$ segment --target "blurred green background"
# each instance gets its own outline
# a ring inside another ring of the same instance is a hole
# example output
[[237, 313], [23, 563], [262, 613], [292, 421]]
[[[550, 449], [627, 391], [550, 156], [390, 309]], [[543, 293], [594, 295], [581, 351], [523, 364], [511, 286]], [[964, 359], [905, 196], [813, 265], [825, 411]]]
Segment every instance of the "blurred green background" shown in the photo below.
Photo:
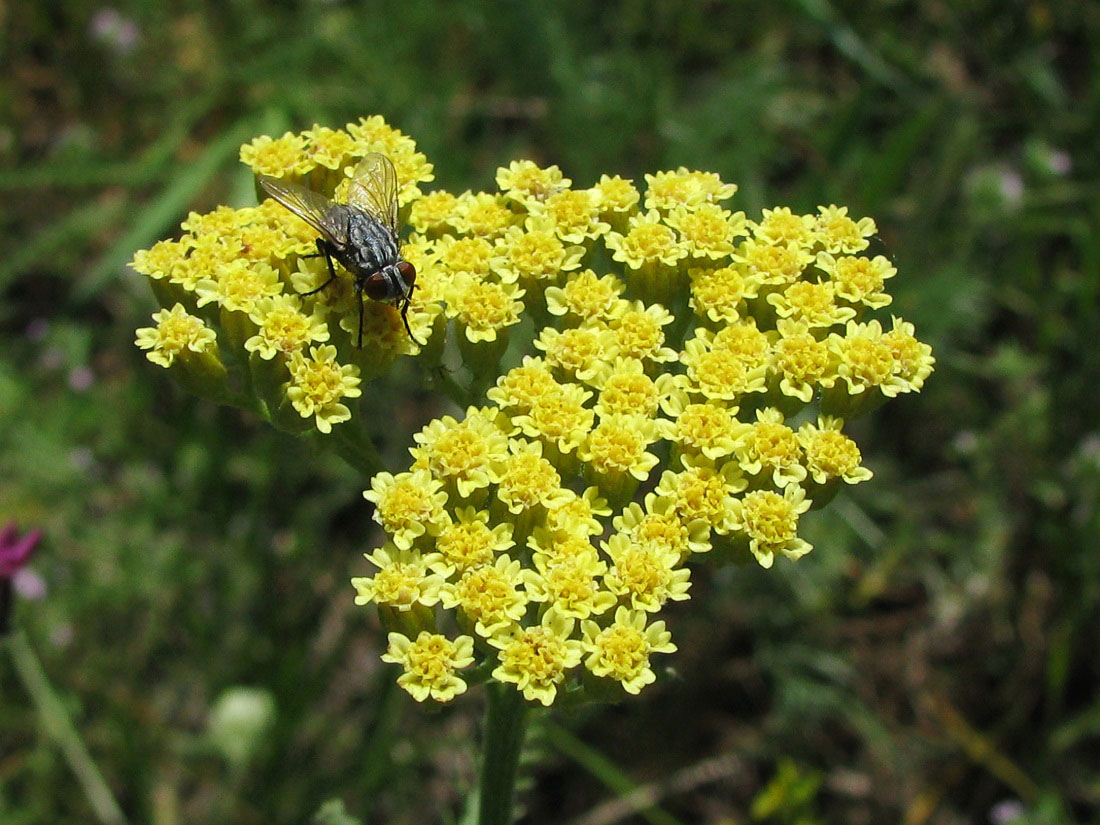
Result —
[[[923, 393], [890, 403], [856, 433], [876, 477], [806, 524], [816, 551], [796, 565], [725, 571], [697, 581], [693, 599], [672, 615], [676, 675], [622, 706], [552, 719], [533, 739], [524, 801], [530, 823], [1063, 823], [1100, 821], [1100, 445], [1095, 386], [1100, 374], [1100, 4], [1077, 2], [787, 0], [773, 3], [663, 2], [200, 2], [61, 2], [0, 5], [0, 222], [0, 518], [46, 531], [34, 568], [49, 588], [45, 599], [19, 603], [16, 620], [131, 823], [306, 823], [332, 797], [370, 823], [447, 823], [472, 775], [479, 692], [434, 715], [405, 697], [377, 661], [382, 634], [370, 614], [353, 606], [348, 580], [377, 536], [357, 477], [339, 458], [242, 415], [187, 398], [131, 345], [154, 306], [147, 285], [124, 267], [134, 251], [174, 232], [188, 210], [250, 203], [253, 182], [236, 155], [244, 139], [379, 114], [415, 138], [436, 166], [437, 184], [456, 191], [491, 187], [496, 168], [519, 156], [558, 165], [581, 186], [605, 172], [632, 176], [684, 164], [741, 184], [736, 209], [840, 203], [877, 220], [885, 249], [898, 266], [892, 310], [913, 321], [939, 361]], [[0, 823], [28, 825], [95, 821], [90, 804], [6, 656], [0, 660]], [[374, 396], [383, 451], [396, 460], [411, 432], [444, 407], [424, 393], [412, 367], [395, 373]], [[658, 804], [636, 813], [638, 785]]]

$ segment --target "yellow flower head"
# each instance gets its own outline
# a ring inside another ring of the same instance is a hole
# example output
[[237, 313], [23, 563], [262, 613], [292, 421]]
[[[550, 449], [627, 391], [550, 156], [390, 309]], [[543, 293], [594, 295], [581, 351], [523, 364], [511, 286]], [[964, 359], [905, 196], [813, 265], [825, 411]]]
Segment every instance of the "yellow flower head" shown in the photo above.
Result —
[[897, 363], [891, 341], [884, 338], [881, 325], [876, 319], [865, 323], [848, 322], [844, 337], [834, 333], [829, 336], [829, 345], [832, 353], [838, 362], [836, 367], [837, 377], [845, 381], [849, 394], [856, 395], [877, 387], [885, 397], [893, 397], [908, 390], [909, 386], [897, 373]]
[[832, 282], [799, 281], [790, 285], [782, 292], [776, 292], [767, 296], [767, 301], [775, 307], [776, 314], [781, 318], [794, 320], [813, 328], [830, 327], [845, 323], [856, 316], [856, 310], [850, 307], [837, 305], [835, 298], [835, 289]]
[[179, 241], [171, 240], [162, 240], [157, 242], [148, 250], [140, 250], [135, 253], [130, 265], [133, 270], [154, 280], [161, 280], [169, 277], [175, 269], [183, 264], [190, 246], [190, 238], [186, 236]]
[[604, 629], [591, 620], [583, 623], [583, 649], [588, 655], [585, 661], [585, 668], [596, 676], [618, 681], [627, 693], [636, 695], [647, 685], [653, 683], [656, 677], [650, 665], [650, 655], [654, 653], [669, 653], [677, 650], [662, 620], [648, 625], [645, 612], [633, 612], [622, 606], [616, 612], [613, 622]]
[[714, 333], [696, 331], [698, 338], [709, 342], [713, 350], [723, 352], [752, 368], [758, 367], [766, 363], [770, 348], [769, 336], [758, 329], [755, 320], [751, 318], [724, 326]]
[[797, 283], [808, 265], [814, 261], [814, 256], [804, 248], [793, 242], [774, 244], [753, 239], [748, 239], [741, 244], [733, 256], [733, 260], [745, 266], [747, 276], [757, 285], [785, 285]]
[[465, 337], [472, 343], [495, 340], [506, 328], [520, 322], [524, 303], [520, 300], [526, 292], [512, 283], [497, 283], [479, 280], [467, 274], [454, 279], [447, 294], [447, 315], [457, 320], [464, 330]]
[[497, 379], [496, 386], [488, 390], [487, 398], [501, 408], [518, 413], [527, 413], [538, 400], [557, 392], [560, 387], [549, 367], [543, 359], [524, 355], [523, 364], [512, 369]]
[[563, 501], [549, 511], [546, 518], [546, 528], [557, 535], [566, 535], [586, 538], [601, 534], [605, 528], [599, 519], [609, 517], [612, 511], [605, 499], [601, 497], [599, 487], [589, 486], [580, 496], [570, 491]]
[[675, 171], [659, 172], [653, 175], [644, 175], [648, 185], [644, 204], [646, 209], [672, 210], [681, 207], [695, 208], [705, 204], [712, 204], [730, 198], [736, 191], [736, 185], [723, 183], [717, 175], [713, 173], [687, 170], [684, 166]]
[[532, 556], [538, 570], [542, 570], [572, 559], [583, 558], [586, 564], [604, 570], [598, 550], [592, 543], [590, 536], [578, 531], [555, 531], [547, 527], [537, 527], [527, 541], [527, 545], [532, 551]]
[[594, 410], [602, 416], [614, 414], [637, 415], [653, 419], [661, 402], [673, 392], [676, 382], [674, 376], [664, 372], [654, 379], [645, 374], [644, 364], [636, 358], [617, 357], [612, 365], [608, 365], [594, 380], [594, 385], [600, 390]]
[[798, 439], [805, 453], [805, 463], [811, 477], [817, 484], [824, 484], [835, 478], [842, 478], [848, 485], [868, 480], [873, 476], [872, 472], [861, 465], [862, 455], [856, 443], [841, 432], [843, 424], [841, 419], [825, 416], [819, 418], [816, 426], [808, 421], [802, 424], [798, 432]]
[[812, 247], [817, 239], [816, 235], [817, 219], [811, 215], [795, 215], [787, 206], [774, 209], [764, 209], [761, 221], [751, 223], [754, 236], [758, 239], [774, 245], [784, 245], [790, 243], [806, 248]]
[[429, 570], [439, 557], [435, 554], [423, 556], [413, 550], [401, 550], [388, 543], [382, 547], [364, 556], [379, 569], [373, 577], [357, 577], [352, 579], [352, 584], [357, 593], [355, 603], [361, 605], [370, 603], [390, 607], [402, 612], [407, 612], [417, 605], [430, 607], [439, 602], [443, 578]]
[[717, 323], [730, 323], [738, 320], [746, 313], [744, 301], [757, 295], [758, 286], [755, 280], [747, 276], [740, 268], [727, 266], [718, 268], [693, 268], [688, 270], [691, 281], [691, 295], [690, 304], [695, 313]]
[[426, 467], [436, 478], [454, 484], [459, 496], [466, 499], [473, 492], [499, 480], [497, 467], [508, 456], [508, 439], [497, 424], [498, 412], [491, 408], [480, 408], [469, 407], [461, 423], [449, 415], [434, 421], [413, 437], [418, 446], [410, 450], [417, 467]]
[[351, 410], [340, 401], [344, 398], [355, 398], [361, 396], [359, 370], [355, 365], [341, 365], [336, 361], [337, 349], [330, 344], [310, 348], [310, 358], [297, 351], [292, 353], [288, 363], [291, 377], [285, 391], [287, 398], [302, 418], [315, 417], [315, 425], [320, 432], [328, 434], [333, 425], [351, 419]]
[[488, 642], [498, 649], [499, 666], [492, 672], [497, 681], [514, 683], [528, 701], [538, 701], [545, 706], [552, 704], [556, 696], [558, 687], [565, 679], [566, 672], [579, 664], [583, 654], [581, 642], [571, 638], [575, 625], [574, 619], [562, 615], [553, 609], [546, 611], [540, 624], [525, 628], [514, 628], [510, 632], [492, 637]]
[[885, 280], [896, 275], [896, 268], [882, 255], [873, 258], [846, 256], [835, 258], [827, 252], [820, 252], [817, 257], [817, 267], [830, 276], [836, 296], [851, 303], [861, 303], [873, 309], [879, 309], [890, 304], [893, 298], [884, 291]]
[[440, 593], [443, 608], [458, 609], [467, 622], [473, 624], [476, 633], [487, 639], [519, 622], [526, 612], [528, 600], [526, 592], [522, 587], [522, 568], [520, 562], [505, 555], [499, 555], [494, 564], [471, 567], [462, 572], [456, 582], [445, 584]]
[[819, 213], [816, 223], [816, 232], [818, 243], [829, 253], [841, 253], [852, 254], [867, 248], [869, 238], [876, 234], [877, 229], [873, 219], [865, 217], [857, 221], [848, 216], [848, 207], [818, 206]]
[[548, 195], [542, 202], [531, 205], [533, 213], [544, 217], [558, 237], [567, 243], [580, 244], [604, 234], [610, 228], [609, 224], [600, 220], [600, 208], [598, 198], [591, 190], [580, 190], [564, 189]]
[[315, 123], [313, 127], [302, 134], [306, 140], [308, 157], [316, 165], [331, 170], [342, 170], [358, 151], [357, 141], [349, 134], [343, 130], [336, 130]]
[[628, 603], [631, 609], [657, 613], [668, 600], [688, 600], [690, 570], [680, 566], [681, 554], [659, 543], [638, 541], [629, 534], [619, 532], [613, 535], [603, 546], [613, 564], [605, 577], [604, 584], [608, 591]]
[[241, 258], [233, 263], [223, 266], [215, 279], [200, 280], [195, 287], [198, 298], [197, 305], [201, 307], [214, 301], [226, 310], [243, 312], [249, 314], [255, 310], [257, 302], [264, 298], [278, 295], [283, 291], [278, 271], [265, 262], [249, 264]]
[[567, 492], [562, 489], [560, 474], [544, 456], [541, 442], [529, 442], [513, 438], [509, 443], [510, 454], [502, 461], [498, 473], [499, 480], [496, 496], [514, 516], [538, 508], [552, 508], [568, 499]]
[[364, 492], [364, 498], [375, 504], [374, 520], [382, 526], [395, 546], [401, 549], [408, 549], [420, 537], [426, 534], [435, 535], [449, 521], [443, 508], [448, 501], [440, 481], [432, 477], [427, 470], [419, 469], [394, 476], [386, 471], [378, 474], [371, 479], [371, 489]]
[[812, 549], [812, 545], [797, 536], [798, 517], [810, 508], [811, 502], [805, 498], [805, 491], [797, 485], [788, 485], [781, 494], [767, 490], [759, 490], [747, 494], [736, 503], [736, 527], [748, 537], [750, 550], [763, 568], [770, 568], [774, 560], [774, 554], [778, 552], [793, 560], [801, 557]]
[[766, 389], [767, 363], [764, 359], [754, 364], [747, 359], [736, 357], [731, 350], [713, 347], [714, 336], [704, 329], [697, 329], [694, 337], [685, 343], [685, 350], [680, 359], [687, 371], [686, 389], [699, 393], [709, 400], [722, 401], [733, 401], [748, 393], [762, 392]]
[[615, 605], [617, 598], [613, 593], [600, 589], [600, 580], [608, 566], [594, 554], [580, 553], [557, 558], [550, 562], [546, 554], [536, 554], [533, 559], [537, 570], [525, 570], [523, 574], [524, 585], [531, 601], [550, 604], [561, 615], [578, 619], [582, 619], [602, 614]]
[[393, 150], [386, 152], [394, 164], [399, 186], [398, 195], [398, 202], [401, 207], [414, 201], [421, 196], [422, 192], [417, 184], [434, 181], [434, 166], [429, 162], [424, 154], [416, 151], [411, 141], [406, 144], [402, 144]]
[[721, 534], [728, 533], [733, 524], [736, 513], [734, 495], [745, 489], [747, 483], [736, 461], [729, 461], [719, 465], [706, 459], [683, 456], [681, 460], [685, 468], [680, 472], [665, 471], [655, 491], [658, 497], [667, 498], [671, 503], [671, 507], [686, 525], [698, 519], [705, 522], [710, 528]]
[[[655, 547], [674, 553], [680, 560], [693, 553], [704, 553], [711, 549], [710, 535], [711, 525], [699, 516], [701, 509], [691, 504], [691, 495], [684, 498], [685, 507], [682, 514], [676, 498], [648, 493], [645, 498], [645, 508], [633, 501], [612, 521], [614, 529], [627, 536], [636, 544]], [[718, 492], [715, 497], [721, 510], [725, 508], [726, 494]], [[690, 478], [692, 484], [699, 485], [699, 478]], [[706, 494], [700, 487], [693, 495]]]
[[685, 392], [678, 390], [673, 393], [662, 406], [666, 413], [673, 417], [673, 421], [662, 421], [662, 432], [665, 438], [678, 444], [683, 450], [693, 453], [699, 453], [712, 460], [732, 455], [749, 428], [736, 419], [737, 407], [728, 407], [723, 403], [711, 401], [692, 403]]
[[688, 249], [679, 242], [674, 230], [662, 222], [660, 213], [653, 209], [646, 213], [636, 215], [630, 218], [627, 233], [609, 232], [605, 237], [605, 242], [608, 249], [612, 251], [614, 260], [625, 264], [629, 269], [636, 270], [646, 265], [664, 264], [672, 266], [688, 255]]
[[808, 403], [812, 400], [816, 386], [831, 387], [836, 379], [832, 371], [828, 344], [815, 338], [807, 325], [787, 320], [780, 320], [778, 324], [779, 338], [774, 342], [772, 350], [772, 361], [775, 371], [780, 377], [780, 388], [782, 393]]
[[279, 139], [261, 135], [240, 148], [240, 161], [251, 168], [257, 174], [265, 174], [277, 177], [296, 177], [304, 175], [314, 167], [307, 154], [307, 140], [305, 136], [286, 132]]
[[254, 217], [259, 215], [259, 208], [251, 208], [235, 209], [224, 205], [218, 207], [212, 212], [201, 214], [193, 211], [189, 213], [187, 219], [181, 223], [180, 228], [196, 236], [207, 235], [214, 235], [220, 237], [226, 237], [235, 235], [245, 227], [253, 223]]
[[626, 304], [614, 314], [609, 325], [614, 334], [615, 352], [620, 356], [663, 363], [675, 360], [679, 354], [665, 345], [664, 327], [672, 323], [673, 317], [664, 307], [658, 304], [645, 305], [640, 301]]
[[624, 288], [623, 282], [611, 275], [597, 276], [590, 268], [570, 276], [564, 286], [551, 286], [546, 289], [545, 296], [548, 311], [554, 316], [565, 316], [582, 323], [600, 321], [610, 318], [619, 306], [619, 300]]
[[401, 633], [390, 633], [388, 637], [389, 646], [387, 652], [381, 656], [383, 661], [401, 665], [404, 670], [397, 683], [417, 701], [422, 702], [429, 698], [441, 702], [448, 702], [466, 691], [467, 684], [456, 672], [473, 664], [473, 639], [468, 636], [460, 636], [453, 641], [442, 635], [422, 631], [414, 642]]
[[658, 440], [659, 435], [656, 423], [652, 420], [634, 415], [611, 414], [603, 417], [589, 434], [587, 440], [578, 453], [581, 460], [587, 462], [598, 476], [614, 476], [629, 475], [643, 482], [659, 461], [658, 457], [648, 451], [648, 447]]
[[770, 474], [770, 480], [777, 487], [781, 488], [791, 484], [798, 484], [805, 480], [807, 472], [802, 463], [802, 450], [795, 432], [785, 424], [782, 413], [772, 408], [757, 410], [757, 421], [745, 429], [737, 451], [741, 468], [748, 475]]
[[156, 323], [155, 327], [138, 329], [136, 333], [136, 346], [147, 351], [147, 358], [153, 363], [166, 368], [171, 367], [177, 358], [186, 358], [189, 353], [203, 353], [215, 349], [216, 333], [200, 319], [187, 313], [182, 304], [176, 303], [171, 310], [163, 309], [153, 314], [152, 318]]
[[731, 213], [716, 204], [705, 203], [694, 208], [678, 207], [668, 215], [666, 222], [680, 233], [680, 242], [692, 256], [717, 260], [730, 256], [734, 250], [734, 239], [747, 231], [744, 212]]
[[517, 215], [508, 207], [506, 198], [498, 194], [467, 192], [457, 198], [454, 208], [453, 226], [461, 233], [488, 238], [494, 238], [503, 233], [516, 221]]
[[327, 325], [318, 314], [306, 315], [301, 309], [298, 299], [285, 295], [277, 295], [273, 297], [262, 298], [256, 301], [249, 317], [259, 328], [257, 334], [246, 340], [244, 346], [247, 351], [256, 353], [265, 360], [270, 360], [280, 353], [286, 355], [303, 349], [314, 343], [324, 343], [330, 339]]
[[548, 394], [534, 401], [528, 413], [514, 417], [513, 422], [527, 437], [539, 439], [563, 454], [571, 453], [585, 441], [592, 427], [594, 416], [593, 410], [584, 405], [592, 396], [591, 392], [576, 384], [562, 384], [556, 393]]
[[604, 174], [591, 191], [594, 193], [601, 215], [606, 216], [617, 214], [627, 213], [635, 209], [640, 199], [640, 194], [631, 180], [625, 179], [620, 176], [609, 176]]
[[414, 231], [428, 235], [441, 235], [456, 227], [458, 198], [450, 192], [438, 190], [426, 194], [414, 201], [410, 207], [409, 222]]
[[579, 268], [584, 249], [579, 246], [566, 246], [545, 222], [529, 218], [525, 229], [513, 225], [497, 242], [492, 262], [493, 268], [502, 281], [509, 283], [519, 281], [554, 280], [562, 273]]
[[455, 237], [447, 235], [436, 241], [436, 251], [440, 267], [451, 276], [470, 275], [479, 281], [489, 274], [494, 251], [492, 243], [488, 239], [477, 237]]
[[498, 556], [514, 546], [512, 525], [507, 522], [491, 527], [488, 512], [469, 507], [462, 507], [455, 511], [453, 520], [440, 529], [434, 547], [443, 558], [435, 570], [448, 577], [456, 572], [463, 573], [474, 568], [494, 564]]
[[507, 168], [498, 168], [496, 176], [496, 182], [500, 191], [510, 198], [528, 207], [543, 201], [554, 192], [570, 187], [572, 181], [564, 177], [556, 164], [542, 169], [531, 161], [512, 161]]
[[366, 118], [360, 117], [357, 123], [350, 123], [346, 125], [346, 130], [351, 137], [360, 144], [363, 152], [377, 151], [387, 154], [394, 154], [415, 148], [415, 142], [400, 131], [386, 123], [383, 117], [376, 115]]
[[590, 381], [606, 367], [607, 362], [617, 354], [614, 334], [604, 328], [593, 326], [585, 326], [558, 331], [550, 327], [545, 327], [533, 344], [545, 353], [546, 362], [567, 376], [582, 381]]
[[892, 329], [884, 334], [881, 339], [890, 350], [894, 360], [894, 369], [895, 379], [900, 381], [906, 391], [919, 392], [927, 378], [933, 370], [935, 359], [931, 354], [932, 350], [931, 346], [916, 339], [914, 325], [894, 316]]

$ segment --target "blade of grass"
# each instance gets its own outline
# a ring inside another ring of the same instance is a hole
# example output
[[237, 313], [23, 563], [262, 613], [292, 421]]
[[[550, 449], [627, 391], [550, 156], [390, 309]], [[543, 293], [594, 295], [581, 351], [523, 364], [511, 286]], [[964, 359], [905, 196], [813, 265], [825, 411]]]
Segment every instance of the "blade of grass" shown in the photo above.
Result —
[[890, 64], [870, 47], [855, 30], [842, 20], [840, 15], [827, 0], [794, 0], [794, 5], [808, 17], [825, 29], [828, 37], [838, 51], [862, 69], [871, 77], [899, 95], [907, 96], [912, 94], [917, 90], [911, 80]]
[[161, 177], [166, 166], [198, 121], [207, 114], [214, 104], [215, 94], [209, 93], [186, 105], [164, 133], [135, 159], [122, 162], [97, 163], [93, 162], [50, 162], [8, 170], [0, 170], [0, 191], [54, 187], [75, 188], [91, 186], [118, 185], [136, 186], [149, 183]]
[[181, 169], [173, 183], [148, 205], [127, 231], [104, 253], [96, 264], [74, 287], [71, 297], [79, 303], [91, 298], [113, 278], [138, 249], [151, 245], [166, 228], [185, 210], [187, 206], [230, 157], [235, 155], [240, 144], [252, 132], [253, 124], [249, 118], [239, 122], [207, 147], [196, 161]]
[[68, 245], [76, 244], [82, 247], [87, 243], [87, 237], [97, 229], [118, 218], [127, 200], [120, 194], [116, 193], [102, 200], [96, 200], [73, 209], [61, 220], [40, 231], [27, 241], [13, 250], [0, 265], [0, 295], [4, 292], [19, 276], [51, 253]]
[[126, 825], [127, 820], [69, 716], [64, 705], [50, 684], [47, 676], [24, 634], [17, 632], [7, 639], [7, 646], [17, 673], [36, 707], [44, 731], [59, 747], [81, 786], [96, 817], [104, 825]]
[[[607, 757], [584, 743], [564, 728], [550, 720], [545, 720], [543, 727], [544, 734], [551, 745], [564, 755], [571, 759], [610, 790], [620, 796], [625, 796], [636, 790], [639, 786]], [[636, 813], [652, 825], [684, 825], [677, 818], [656, 804], [650, 804]]]

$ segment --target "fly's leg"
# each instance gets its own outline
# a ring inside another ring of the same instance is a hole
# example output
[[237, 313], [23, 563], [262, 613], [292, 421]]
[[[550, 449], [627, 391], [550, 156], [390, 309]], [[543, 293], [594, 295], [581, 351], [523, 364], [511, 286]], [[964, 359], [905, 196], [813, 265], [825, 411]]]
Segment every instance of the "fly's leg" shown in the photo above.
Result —
[[301, 256], [305, 258], [325, 257], [330, 277], [325, 283], [311, 291], [302, 294], [303, 296], [310, 296], [320, 292], [326, 288], [336, 277], [333, 263], [328, 245], [323, 239], [319, 238], [316, 241], [318, 252], [314, 254]]
[[407, 319], [407, 315], [411, 302], [411, 298], [412, 290], [410, 289], [404, 300], [401, 310], [401, 314], [402, 320], [405, 326], [410, 339], [418, 345], [422, 346], [421, 342], [418, 341], [412, 333]]
[[364, 310], [362, 289], [357, 281], [356, 286], [356, 296], [358, 307], [358, 337], [357, 348], [362, 350], [364, 319]]

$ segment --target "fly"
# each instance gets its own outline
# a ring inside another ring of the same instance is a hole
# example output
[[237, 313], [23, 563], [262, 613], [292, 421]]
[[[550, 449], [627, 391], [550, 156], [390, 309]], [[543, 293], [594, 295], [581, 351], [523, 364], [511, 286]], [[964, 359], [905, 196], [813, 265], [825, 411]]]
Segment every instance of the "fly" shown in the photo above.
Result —
[[336, 278], [333, 259], [339, 262], [354, 278], [359, 317], [358, 348], [362, 348], [363, 326], [363, 297], [399, 307], [402, 320], [411, 339], [416, 342], [408, 323], [407, 316], [416, 275], [414, 266], [401, 257], [398, 234], [397, 176], [392, 162], [384, 154], [372, 153], [365, 156], [353, 172], [345, 203], [338, 203], [313, 190], [266, 175], [258, 175], [258, 182], [271, 197], [302, 219], [318, 232], [317, 254], [304, 257], [325, 257], [330, 277], [323, 285], [305, 294], [310, 295], [321, 291]]

